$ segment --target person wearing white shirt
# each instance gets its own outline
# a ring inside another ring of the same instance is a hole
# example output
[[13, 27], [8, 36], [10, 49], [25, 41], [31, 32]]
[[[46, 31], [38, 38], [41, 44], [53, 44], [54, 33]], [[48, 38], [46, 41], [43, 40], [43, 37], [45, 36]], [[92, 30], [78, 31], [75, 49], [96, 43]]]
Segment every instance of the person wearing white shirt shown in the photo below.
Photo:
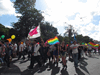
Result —
[[31, 51], [32, 53], [31, 49], [32, 51], [32, 47], [30, 43], [29, 43], [27, 47], [28, 47], [28, 61], [31, 56]]
[[72, 54], [74, 62], [74, 65], [77, 69], [78, 65], [78, 48], [79, 46], [83, 46], [84, 45], [80, 45], [75, 42], [77, 41], [74, 41], [72, 45], [70, 47], [72, 50]]
[[20, 42], [19, 48], [19, 52], [18, 61], [20, 59], [23, 54], [23, 61], [25, 59], [23, 49], [24, 51], [24, 47], [22, 42]]
[[40, 51], [39, 53], [40, 46], [37, 42], [37, 40], [34, 40], [33, 44], [34, 43], [33, 47], [35, 47], [33, 49], [35, 50], [32, 50], [32, 54], [30, 64], [31, 65], [27, 68], [29, 69], [33, 69], [33, 68], [35, 61], [37, 61], [40, 68], [42, 66], [40, 60]]
[[13, 54], [15, 58], [16, 56], [17, 48], [17, 44], [15, 43], [14, 42], [13, 49]]

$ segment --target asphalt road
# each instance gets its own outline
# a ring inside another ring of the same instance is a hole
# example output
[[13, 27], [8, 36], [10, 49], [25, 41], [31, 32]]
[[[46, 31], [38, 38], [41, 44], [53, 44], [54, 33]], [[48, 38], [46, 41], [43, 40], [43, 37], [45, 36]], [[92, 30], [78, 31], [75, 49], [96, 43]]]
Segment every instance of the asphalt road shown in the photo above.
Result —
[[84, 58], [82, 58], [79, 64], [79, 67], [76, 69], [75, 70], [74, 64], [71, 59], [70, 62], [67, 57], [66, 59], [68, 60], [67, 63], [67, 70], [65, 70], [63, 69], [61, 61], [59, 61], [58, 67], [55, 67], [54, 65], [50, 64], [50, 68], [48, 63], [47, 65], [42, 67], [39, 71], [38, 66], [36, 63], [34, 69], [32, 70], [28, 70], [27, 67], [30, 63], [31, 62], [26, 59], [24, 61], [22, 60], [17, 60], [17, 58], [14, 58], [11, 64], [11, 68], [10, 69], [5, 66], [1, 67], [0, 68], [0, 75], [100, 75], [100, 55], [96, 54], [98, 55], [93, 55], [92, 57], [84, 56]]

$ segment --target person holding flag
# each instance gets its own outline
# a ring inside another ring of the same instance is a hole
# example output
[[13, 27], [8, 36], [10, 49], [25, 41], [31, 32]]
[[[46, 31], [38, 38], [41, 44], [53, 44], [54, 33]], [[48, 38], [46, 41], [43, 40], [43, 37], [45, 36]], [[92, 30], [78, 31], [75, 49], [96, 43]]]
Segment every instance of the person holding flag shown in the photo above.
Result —
[[28, 66], [28, 69], [33, 69], [33, 68], [35, 61], [37, 61], [40, 68], [42, 65], [40, 61], [40, 51], [39, 53], [40, 46], [37, 42], [36, 38], [33, 43], [34, 43], [33, 46], [32, 50], [32, 54], [30, 64], [30, 66]]
[[72, 50], [72, 55], [74, 62], [74, 63], [75, 68], [78, 68], [78, 48], [79, 46], [83, 46], [85, 45], [80, 45], [76, 43], [78, 42], [74, 41], [72, 45], [70, 47]]

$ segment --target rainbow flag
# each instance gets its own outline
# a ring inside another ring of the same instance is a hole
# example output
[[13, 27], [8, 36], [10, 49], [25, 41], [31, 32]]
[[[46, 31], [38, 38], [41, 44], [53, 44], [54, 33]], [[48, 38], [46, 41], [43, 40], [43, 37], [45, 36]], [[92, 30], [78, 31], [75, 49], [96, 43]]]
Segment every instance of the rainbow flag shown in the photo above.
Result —
[[99, 46], [99, 44], [95, 44], [91, 42], [90, 42], [87, 44], [93, 48], [98, 48]]
[[59, 44], [60, 43], [57, 36], [55, 36], [55, 37], [48, 40], [47, 41], [50, 45], [57, 44]]

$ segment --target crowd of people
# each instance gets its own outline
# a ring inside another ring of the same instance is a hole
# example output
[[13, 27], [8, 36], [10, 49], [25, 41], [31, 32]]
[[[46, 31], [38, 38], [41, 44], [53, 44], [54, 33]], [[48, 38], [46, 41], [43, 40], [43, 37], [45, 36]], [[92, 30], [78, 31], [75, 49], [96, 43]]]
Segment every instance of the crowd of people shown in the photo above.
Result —
[[[40, 43], [36, 38], [32, 43], [30, 40], [28, 40], [24, 42], [14, 43], [16, 42], [12, 43], [8, 43], [10, 42], [8, 40], [4, 41], [6, 42], [0, 41], [0, 59], [1, 65], [7, 65], [7, 67], [10, 67], [10, 63], [13, 58], [18, 58], [19, 61], [20, 59], [25, 60], [26, 58], [30, 61], [30, 66], [29, 64], [28, 69], [33, 69], [34, 67], [35, 62], [37, 62], [39, 66], [39, 68], [40, 68], [48, 63], [52, 62], [53, 65], [54, 63], [57, 67], [60, 59], [61, 61], [62, 61], [62, 65], [64, 69], [67, 69], [67, 65], [68, 66], [66, 62], [67, 61], [66, 58], [67, 56], [70, 60], [71, 57], [73, 59], [75, 68], [78, 68], [78, 64], [82, 57], [84, 57], [84, 55], [92, 56], [91, 55], [91, 51], [92, 53], [93, 49], [96, 54], [96, 50], [95, 50], [90, 47], [84, 46], [86, 45], [81, 45], [75, 41], [72, 42], [74, 43], [68, 44], [66, 45], [64, 41], [63, 40], [61, 44], [48, 45], [50, 44], [46, 43], [46, 45], [42, 39], [41, 39]], [[99, 51], [99, 55], [100, 53], [100, 45], [98, 49]], [[59, 58], [63, 58], [61, 59]], [[27, 54], [27, 57], [26, 56]]]

